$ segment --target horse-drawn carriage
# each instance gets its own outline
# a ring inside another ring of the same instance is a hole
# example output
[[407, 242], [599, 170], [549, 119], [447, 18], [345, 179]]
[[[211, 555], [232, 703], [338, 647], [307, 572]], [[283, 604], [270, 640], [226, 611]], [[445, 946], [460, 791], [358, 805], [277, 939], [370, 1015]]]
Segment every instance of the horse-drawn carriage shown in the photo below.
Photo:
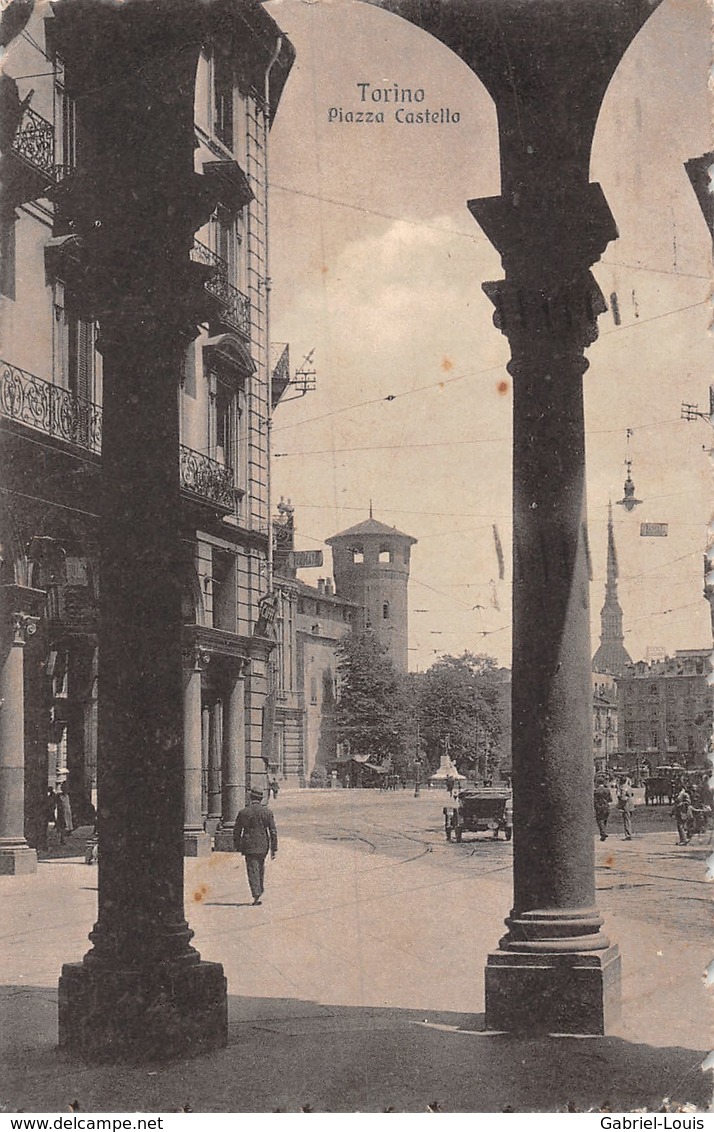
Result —
[[666, 764], [654, 768], [654, 773], [644, 779], [645, 793], [644, 800], [646, 805], [662, 805], [667, 804], [672, 805], [678, 790], [678, 782], [682, 779], [688, 779], [691, 774], [678, 764]]
[[446, 840], [450, 842], [453, 836], [456, 841], [461, 842], [464, 831], [479, 832], [491, 830], [494, 839], [498, 839], [499, 831], [503, 829], [506, 840], [510, 840], [513, 832], [512, 815], [512, 796], [511, 789], [495, 787], [475, 787], [462, 790], [452, 802], [443, 807]]

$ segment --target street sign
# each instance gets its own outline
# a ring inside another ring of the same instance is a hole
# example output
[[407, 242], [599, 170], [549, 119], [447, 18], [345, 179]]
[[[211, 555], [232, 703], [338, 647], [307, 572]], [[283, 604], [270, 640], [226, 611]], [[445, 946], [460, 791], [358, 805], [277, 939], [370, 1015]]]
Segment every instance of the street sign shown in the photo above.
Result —
[[668, 537], [668, 523], [644, 522], [640, 524], [640, 537]]
[[306, 550], [304, 551], [291, 551], [289, 559], [290, 564], [294, 569], [309, 568], [318, 568], [323, 566], [323, 554], [322, 550]]

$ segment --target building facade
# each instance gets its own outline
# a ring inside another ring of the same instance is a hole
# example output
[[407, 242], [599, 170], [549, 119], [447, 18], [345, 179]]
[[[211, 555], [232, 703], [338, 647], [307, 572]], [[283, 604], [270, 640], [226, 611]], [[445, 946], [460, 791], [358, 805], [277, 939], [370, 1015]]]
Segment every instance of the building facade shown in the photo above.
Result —
[[[285, 385], [286, 351], [282, 349], [275, 381], [269, 336], [267, 168], [270, 126], [294, 57], [293, 48], [257, 0], [229, 3], [201, 52], [195, 94], [195, 169], [209, 177], [217, 204], [209, 222], [197, 234], [191, 257], [204, 288], [203, 319], [175, 381], [180, 410], [180, 448], [177, 457], [183, 503], [186, 820], [186, 853], [207, 852], [210, 833], [229, 841], [236, 809], [251, 781], [265, 782], [263, 727], [274, 639], [260, 608], [268, 592], [268, 418]], [[24, 648], [25, 784], [24, 830], [30, 845], [44, 845], [47, 786], [66, 780], [78, 821], [89, 814], [96, 781], [96, 721], [101, 665], [97, 645], [99, 571], [96, 522], [101, 505], [102, 361], [98, 327], [91, 315], [91, 297], [83, 291], [82, 240], [62, 213], [63, 186], [85, 171], [90, 147], [77, 124], [73, 84], [52, 19], [35, 16], [14, 44], [6, 75], [0, 80], [3, 208], [0, 217], [0, 421], [5, 479], [0, 505], [3, 550], [2, 585], [13, 587], [13, 601], [36, 605], [37, 629]]]
[[624, 675], [617, 678], [620, 747], [618, 761], [629, 769], [653, 770], [658, 765], [676, 764], [687, 767], [704, 766], [712, 735], [713, 692], [709, 680], [711, 669], [711, 649], [677, 650], [674, 656], [650, 662], [640, 661], [630, 667]]
[[618, 730], [617, 685], [616, 679], [609, 674], [592, 673], [593, 701], [593, 760], [595, 773], [607, 773], [613, 761], [613, 756], [618, 750]]

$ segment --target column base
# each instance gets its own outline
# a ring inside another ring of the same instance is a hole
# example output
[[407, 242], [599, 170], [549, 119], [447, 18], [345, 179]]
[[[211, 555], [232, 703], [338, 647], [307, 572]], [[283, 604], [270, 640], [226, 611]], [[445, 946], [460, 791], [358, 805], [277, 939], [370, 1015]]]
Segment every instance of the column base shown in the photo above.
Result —
[[215, 833], [214, 842], [214, 850], [224, 852], [236, 852], [233, 837], [233, 826], [219, 826]]
[[620, 1016], [621, 964], [619, 948], [615, 945], [602, 951], [530, 954], [499, 950], [489, 954], [485, 971], [486, 1003], [485, 1025], [488, 1030], [528, 1033], [606, 1034]]
[[210, 835], [202, 830], [184, 830], [184, 849], [183, 853], [184, 857], [201, 857], [210, 855], [212, 848]]
[[220, 963], [200, 962], [139, 970], [88, 966], [82, 963], [63, 965], [58, 991], [60, 1046], [89, 1062], [140, 1062], [146, 1060], [160, 1061], [204, 1053], [227, 1045], [227, 984]]
[[31, 848], [26, 844], [16, 844], [14, 845], [0, 845], [0, 875], [28, 875], [36, 873], [38, 862], [36, 850]]

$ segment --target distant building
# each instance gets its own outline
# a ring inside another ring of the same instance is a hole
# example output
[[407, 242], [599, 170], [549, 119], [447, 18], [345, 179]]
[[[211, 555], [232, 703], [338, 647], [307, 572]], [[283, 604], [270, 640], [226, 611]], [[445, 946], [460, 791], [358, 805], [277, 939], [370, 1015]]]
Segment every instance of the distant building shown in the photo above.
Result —
[[617, 685], [616, 678], [608, 674], [600, 673], [592, 673], [593, 706], [593, 752], [594, 768], [596, 773], [604, 773], [609, 769], [613, 756], [618, 749], [618, 730]]
[[280, 593], [276, 631], [277, 644], [272, 661], [281, 670], [274, 676], [277, 690], [274, 743], [270, 756], [271, 770], [286, 781], [308, 782], [315, 768], [332, 769], [339, 755], [334, 726], [334, 712], [338, 691], [339, 644], [352, 629], [374, 631], [398, 670], [407, 673], [407, 612], [410, 548], [418, 540], [372, 518], [325, 540], [332, 548], [334, 578], [319, 578], [315, 587], [298, 580], [290, 559], [294, 532], [292, 516], [284, 510], [276, 525], [276, 588]]
[[361, 628], [373, 630], [387, 650], [387, 654], [399, 671], [406, 673], [408, 665], [408, 589], [411, 548], [417, 539], [375, 520], [370, 513], [370, 518], [326, 540], [332, 549], [335, 584], [337, 595], [353, 602], [361, 608]]
[[707, 680], [711, 671], [711, 649], [677, 650], [674, 656], [649, 663], [642, 661], [630, 666], [625, 674], [617, 679], [620, 747], [617, 760], [630, 769], [675, 763], [685, 766], [703, 765], [712, 733], [713, 691]]
[[605, 599], [601, 612], [601, 629], [600, 644], [593, 658], [592, 665], [593, 672], [617, 676], [623, 674], [632, 661], [624, 646], [623, 615], [618, 599], [617, 590], [618, 567], [613, 528], [612, 507], [610, 503], [608, 513], [608, 528], [607, 571]]

